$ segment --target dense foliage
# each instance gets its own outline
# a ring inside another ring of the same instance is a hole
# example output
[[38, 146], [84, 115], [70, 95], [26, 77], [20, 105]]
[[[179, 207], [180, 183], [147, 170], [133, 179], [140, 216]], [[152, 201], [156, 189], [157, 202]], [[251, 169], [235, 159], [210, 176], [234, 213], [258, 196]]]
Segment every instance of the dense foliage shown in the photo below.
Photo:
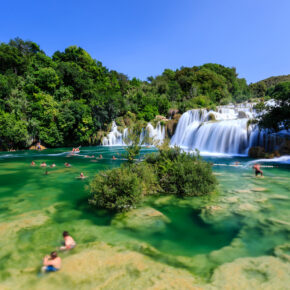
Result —
[[282, 129], [290, 129], [290, 82], [283, 82], [278, 84], [274, 87], [268, 90], [270, 98], [275, 101], [275, 105], [267, 106], [264, 102], [260, 103], [255, 107], [259, 110], [264, 112], [260, 118], [259, 117], [258, 123], [261, 128], [266, 128], [274, 131], [278, 131]]
[[103, 208], [117, 210], [127, 210], [136, 205], [141, 199], [142, 191], [142, 187], [139, 181], [137, 174], [131, 171], [129, 167], [124, 167], [120, 168], [116, 168], [111, 170], [103, 171], [96, 175], [96, 176], [90, 185], [91, 196], [89, 200], [90, 204], [98, 208]]
[[216, 183], [216, 178], [212, 173], [212, 169], [210, 164], [202, 160], [198, 153], [196, 155], [183, 152], [181, 152], [179, 148], [171, 148], [166, 150], [160, 150], [157, 154], [154, 153], [146, 157], [145, 162], [154, 166], [159, 179], [162, 191], [167, 194], [172, 194], [181, 197], [205, 195], [215, 190]]
[[91, 195], [88, 202], [94, 207], [118, 210], [120, 211], [127, 210], [137, 205], [145, 195], [150, 195], [158, 193], [174, 195], [178, 197], [182, 197], [199, 196], [209, 194], [215, 190], [217, 181], [215, 177], [212, 173], [211, 165], [201, 159], [198, 154], [194, 155], [181, 152], [178, 148], [169, 148], [165, 149], [160, 149], [158, 153], [154, 153], [147, 156], [144, 162], [124, 164], [121, 168], [104, 171], [99, 173], [90, 184], [90, 189]]
[[266, 79], [262, 80], [258, 82], [257, 81], [257, 85], [259, 83], [263, 83], [265, 84], [267, 89], [273, 87], [279, 83], [284, 82], [289, 82], [290, 80], [290, 74], [286, 75], [283, 75], [270, 77]]
[[64, 52], [57, 51], [50, 57], [45, 54], [36, 43], [17, 38], [7, 43], [0, 43], [0, 145], [1, 149], [16, 148], [24, 148], [39, 140], [48, 147], [99, 144], [102, 134], [97, 133], [107, 129], [111, 121], [130, 112], [139, 120], [150, 121], [158, 114], [167, 115], [169, 108], [175, 108], [182, 112], [190, 108], [209, 107], [234, 101], [242, 101], [249, 98], [249, 89], [245, 80], [238, 78], [235, 68], [230, 68], [217, 64], [206, 64], [201, 66], [185, 67], [175, 70], [165, 69], [161, 76], [149, 77], [147, 81], [141, 81], [135, 78], [130, 81], [126, 75], [105, 68], [101, 62], [95, 60], [82, 48], [75, 46], [67, 47]]

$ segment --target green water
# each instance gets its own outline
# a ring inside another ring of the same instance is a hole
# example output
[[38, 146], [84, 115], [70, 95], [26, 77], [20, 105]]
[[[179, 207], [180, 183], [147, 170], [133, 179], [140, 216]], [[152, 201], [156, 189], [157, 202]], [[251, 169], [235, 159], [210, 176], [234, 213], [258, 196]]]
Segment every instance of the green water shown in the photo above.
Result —
[[[78, 251], [90, 247], [90, 243], [98, 241], [138, 252], [162, 263], [178, 268], [187, 270], [206, 282], [210, 281], [211, 275], [217, 267], [240, 257], [272, 256], [276, 247], [289, 242], [290, 234], [289, 224], [290, 216], [290, 189], [289, 166], [280, 164], [277, 168], [264, 168], [265, 178], [255, 178], [250, 167], [214, 166], [214, 171], [219, 181], [219, 194], [210, 197], [181, 200], [173, 198], [151, 198], [146, 201], [146, 206], [153, 208], [165, 216], [170, 221], [164, 224], [162, 230], [150, 231], [127, 227], [116, 227], [113, 222], [116, 216], [103, 210], [93, 211], [87, 205], [88, 192], [86, 187], [93, 176], [100, 170], [121, 165], [123, 149], [118, 147], [84, 147], [77, 156], [67, 157], [68, 149], [46, 150], [42, 152], [22, 151], [10, 153], [0, 152], [0, 261], [0, 283], [15, 283], [26, 275], [35, 276], [34, 280], [23, 282], [24, 288], [36, 284], [42, 257], [60, 245], [62, 230], [69, 230], [79, 245]], [[228, 165], [238, 160], [244, 166], [249, 160], [245, 158], [211, 158], [207, 161]], [[55, 163], [57, 167], [44, 169], [39, 166], [42, 161], [49, 165]], [[84, 155], [97, 155], [102, 154], [104, 159], [85, 158]], [[82, 171], [88, 178], [83, 180], [76, 178]], [[71, 168], [65, 168], [64, 162], [72, 164]], [[32, 160], [36, 162], [37, 166], [29, 166]], [[142, 155], [153, 150], [143, 149]], [[113, 154], [119, 159], [113, 161]], [[64, 253], [64, 258], [71, 253]]]

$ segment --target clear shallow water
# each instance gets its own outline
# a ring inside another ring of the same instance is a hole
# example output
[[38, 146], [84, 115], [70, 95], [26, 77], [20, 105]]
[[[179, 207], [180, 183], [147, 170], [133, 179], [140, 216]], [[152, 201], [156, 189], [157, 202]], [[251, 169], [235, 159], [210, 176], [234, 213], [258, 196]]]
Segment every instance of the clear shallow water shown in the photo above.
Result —
[[[251, 160], [246, 158], [204, 157], [208, 161], [218, 165], [212, 166], [220, 183], [219, 194], [211, 197], [182, 200], [161, 197], [148, 199], [146, 205], [160, 212], [169, 220], [160, 231], [145, 231], [127, 227], [114, 227], [113, 222], [116, 216], [103, 210], [91, 211], [87, 204], [87, 192], [85, 188], [98, 171], [120, 165], [122, 161], [121, 154], [125, 151], [120, 147], [81, 147], [81, 154], [67, 158], [68, 149], [45, 150], [41, 152], [23, 151], [9, 153], [0, 152], [0, 260], [0, 283], [11, 280], [14, 284], [20, 279], [18, 275], [25, 276], [26, 270], [36, 276], [43, 256], [60, 245], [62, 230], [71, 231], [80, 246], [78, 250], [90, 247], [90, 243], [99, 241], [137, 251], [165, 264], [186, 269], [202, 278], [209, 279], [214, 269], [226, 262], [231, 262], [240, 257], [257, 257], [265, 255], [273, 255], [275, 247], [289, 242], [290, 234], [289, 224], [290, 216], [290, 190], [289, 165], [273, 163], [274, 168], [264, 168], [265, 178], [254, 178], [252, 169], [244, 166]], [[49, 174], [45, 174], [46, 169], [38, 167], [43, 160], [49, 165], [55, 162], [56, 168], [47, 168]], [[101, 153], [104, 158], [99, 160], [83, 157], [94, 154], [96, 158]], [[81, 171], [89, 178], [84, 180], [76, 179]], [[156, 250], [145, 250], [137, 245], [145, 244]], [[72, 164], [72, 168], [64, 168], [64, 161]], [[142, 154], [148, 153], [154, 150], [144, 148]], [[239, 161], [241, 166], [231, 166], [235, 161]], [[37, 166], [30, 167], [31, 160], [36, 162]], [[117, 157], [116, 161], [111, 160], [113, 155]]]

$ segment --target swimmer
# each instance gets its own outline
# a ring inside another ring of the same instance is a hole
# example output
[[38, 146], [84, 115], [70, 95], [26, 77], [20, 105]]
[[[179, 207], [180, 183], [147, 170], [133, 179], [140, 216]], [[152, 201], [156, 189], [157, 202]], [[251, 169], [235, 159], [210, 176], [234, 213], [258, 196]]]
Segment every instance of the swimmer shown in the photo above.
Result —
[[54, 251], [53, 253], [52, 251], [50, 255], [46, 255], [43, 260], [43, 265], [42, 270], [41, 268], [42, 273], [49, 272], [54, 272], [58, 271], [61, 267], [61, 259], [62, 258], [58, 257], [57, 252]]
[[31, 163], [31, 166], [35, 166], [36, 164], [33, 160]]
[[112, 160], [116, 160], [117, 159], [114, 155], [112, 158]]
[[64, 163], [65, 167], [71, 167], [71, 164], [70, 164], [66, 162]]
[[69, 250], [73, 249], [76, 245], [76, 243], [72, 237], [71, 237], [67, 231], [64, 231], [63, 234], [64, 242], [64, 246], [62, 246], [61, 245], [60, 250]]
[[56, 164], [54, 163], [51, 165], [50, 166], [51, 168], [56, 167]]
[[37, 151], [38, 150], [42, 150], [41, 147], [40, 142], [38, 142], [36, 146]]
[[44, 162], [42, 162], [40, 166], [42, 167], [46, 167], [48, 165]]
[[85, 174], [81, 173], [80, 172], [80, 176], [76, 178], [84, 179], [88, 177], [83, 175]]
[[101, 153], [99, 156], [99, 159], [102, 159], [103, 157]]
[[253, 167], [253, 168], [255, 171], [255, 176], [258, 176], [259, 173], [262, 177], [263, 175], [263, 171], [261, 169], [261, 165], [259, 164], [255, 164]]

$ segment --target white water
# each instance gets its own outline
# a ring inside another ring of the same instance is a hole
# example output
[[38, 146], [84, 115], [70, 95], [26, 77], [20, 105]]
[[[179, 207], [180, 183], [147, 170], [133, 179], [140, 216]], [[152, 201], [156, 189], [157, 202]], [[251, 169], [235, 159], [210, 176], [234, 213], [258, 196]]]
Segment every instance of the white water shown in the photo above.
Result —
[[283, 156], [270, 159], [260, 159], [251, 161], [245, 164], [245, 167], [248, 167], [256, 163], [275, 163], [286, 164], [290, 164], [290, 155], [285, 155]]
[[[289, 135], [289, 131], [282, 130], [276, 134], [270, 134], [265, 130], [260, 130], [257, 125], [248, 125], [248, 121], [258, 115], [253, 108], [254, 103], [245, 103], [236, 106], [232, 105], [218, 107], [216, 111], [209, 111], [205, 109], [196, 109], [185, 112], [181, 117], [178, 123], [175, 133], [170, 142], [171, 146], [178, 146], [187, 151], [198, 149], [201, 155], [232, 156], [247, 156], [249, 148], [256, 146], [263, 146], [268, 152], [277, 149], [282, 139]], [[142, 131], [140, 138], [140, 143], [146, 145], [161, 144], [165, 138], [165, 127], [158, 123], [155, 129], [150, 122]], [[108, 146], [122, 146], [126, 145], [124, 141], [129, 132], [126, 128], [123, 133], [119, 132], [116, 123], [113, 121], [111, 131], [108, 136], [103, 138], [102, 144]], [[151, 138], [150, 142], [146, 141]]]
[[253, 108], [253, 104], [248, 103], [236, 106], [232, 105], [218, 107], [217, 111], [208, 111], [204, 109], [191, 110], [184, 113], [179, 120], [176, 131], [171, 140], [171, 145], [179, 146], [187, 150], [193, 150], [198, 149], [202, 155], [218, 155], [222, 154], [237, 155], [247, 155], [249, 148], [253, 146], [263, 146], [267, 149], [275, 149], [276, 145], [277, 135], [269, 134], [264, 130], [260, 130], [257, 126], [253, 125], [247, 126], [249, 120], [256, 116], [256, 112]]
[[119, 132], [116, 124], [114, 120], [112, 123], [112, 127], [110, 133], [107, 135], [108, 136], [103, 138], [102, 143], [105, 146], [122, 146], [127, 145], [123, 142], [126, 137], [128, 133], [128, 128], [124, 129], [123, 133]]
[[[146, 145], [157, 144], [161, 144], [165, 138], [165, 127], [158, 123], [155, 129], [152, 124], [148, 123], [146, 127], [142, 131], [140, 138], [140, 143]], [[123, 133], [122, 134], [119, 130], [114, 120], [112, 123], [112, 127], [110, 132], [107, 136], [103, 138], [102, 143], [102, 145], [107, 146], [125, 146], [126, 144], [124, 140], [127, 138], [129, 133], [128, 128], [124, 129]], [[150, 143], [144, 141], [149, 139], [146, 137], [149, 137]]]

